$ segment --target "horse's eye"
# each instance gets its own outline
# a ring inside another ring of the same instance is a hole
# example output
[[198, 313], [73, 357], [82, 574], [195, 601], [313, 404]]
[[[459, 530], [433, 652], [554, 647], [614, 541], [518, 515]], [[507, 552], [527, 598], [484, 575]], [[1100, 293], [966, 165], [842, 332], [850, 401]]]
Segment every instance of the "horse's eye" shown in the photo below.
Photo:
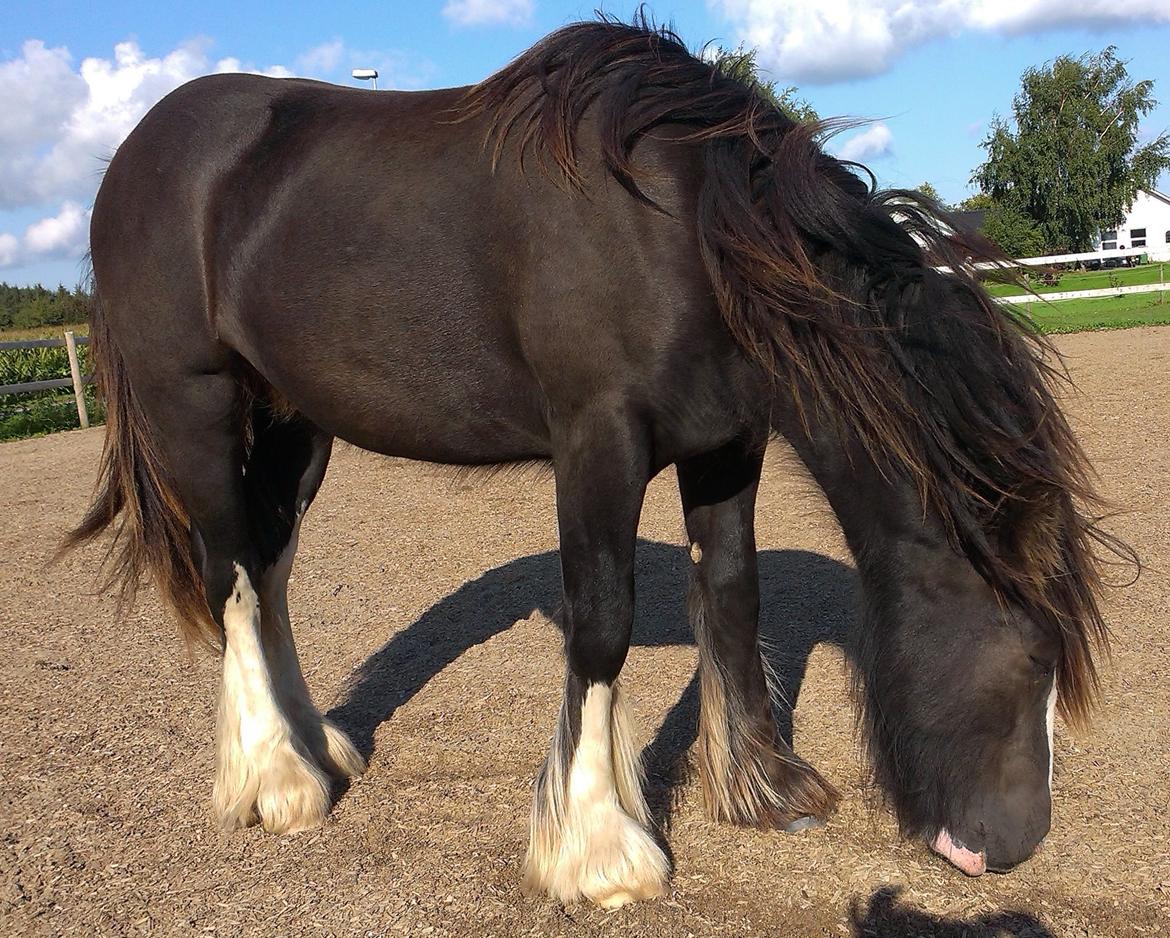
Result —
[[1034, 670], [1041, 676], [1051, 676], [1055, 669], [1055, 662], [1029, 654], [1029, 658]]

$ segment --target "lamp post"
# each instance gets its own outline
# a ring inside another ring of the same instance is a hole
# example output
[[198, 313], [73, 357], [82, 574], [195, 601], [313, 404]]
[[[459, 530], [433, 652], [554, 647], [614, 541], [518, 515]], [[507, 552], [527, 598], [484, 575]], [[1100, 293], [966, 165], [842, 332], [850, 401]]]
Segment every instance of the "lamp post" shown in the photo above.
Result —
[[378, 70], [370, 68], [354, 68], [351, 73], [353, 79], [363, 81], [367, 80], [372, 82], [373, 90], [377, 90], [377, 86]]

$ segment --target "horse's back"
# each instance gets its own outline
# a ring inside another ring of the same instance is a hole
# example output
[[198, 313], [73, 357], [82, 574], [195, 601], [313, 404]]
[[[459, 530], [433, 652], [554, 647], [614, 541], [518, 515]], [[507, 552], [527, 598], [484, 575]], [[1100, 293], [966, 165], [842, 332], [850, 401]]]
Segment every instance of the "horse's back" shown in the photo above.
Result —
[[[550, 454], [549, 412], [570, 410], [598, 397], [629, 397], [676, 413], [680, 403], [657, 401], [679, 364], [690, 369], [687, 394], [702, 397], [733, 347], [714, 306], [691, 223], [699, 176], [693, 148], [649, 140], [639, 148], [647, 186], [669, 212], [660, 214], [640, 204], [583, 153], [588, 192], [576, 194], [508, 152], [495, 168], [485, 149], [486, 118], [456, 119], [463, 89], [375, 93], [305, 81], [234, 75], [197, 79], [162, 101], [125, 143], [110, 168], [95, 210], [95, 271], [104, 294], [110, 282], [147, 295], [128, 306], [122, 331], [142, 333], [144, 316], [162, 316], [180, 293], [183, 320], [162, 322], [164, 336], [179, 339], [196, 368], [222, 364], [221, 356], [242, 356], [285, 400], [333, 433], [372, 450], [454, 462], [494, 462]], [[691, 400], [689, 410], [720, 403]]]

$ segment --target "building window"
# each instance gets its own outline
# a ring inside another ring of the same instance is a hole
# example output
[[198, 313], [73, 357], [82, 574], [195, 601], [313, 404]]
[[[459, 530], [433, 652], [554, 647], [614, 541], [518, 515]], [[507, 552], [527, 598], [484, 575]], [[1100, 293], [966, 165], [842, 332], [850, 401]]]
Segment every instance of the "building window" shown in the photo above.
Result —
[[1117, 234], [1116, 230], [1111, 230], [1103, 232], [1102, 237], [1103, 241], [1117, 241]]
[[1166, 233], [1166, 243], [1170, 245], [1170, 231], [1169, 229]]
[[1146, 228], [1140, 228], [1138, 229], [1130, 229], [1130, 236], [1133, 248], [1146, 246]]
[[1101, 250], [1106, 251], [1111, 250], [1115, 250], [1117, 247], [1117, 241], [1103, 241], [1101, 245]]

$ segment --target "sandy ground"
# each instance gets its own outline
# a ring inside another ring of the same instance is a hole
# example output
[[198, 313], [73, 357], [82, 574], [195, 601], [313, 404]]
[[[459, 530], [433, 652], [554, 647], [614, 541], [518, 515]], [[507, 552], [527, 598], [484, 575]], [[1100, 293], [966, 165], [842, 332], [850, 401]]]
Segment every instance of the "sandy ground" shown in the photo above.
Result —
[[854, 734], [840, 644], [853, 598], [854, 576], [832, 515], [779, 446], [771, 450], [759, 515], [766, 631], [795, 707], [795, 746], [844, 791], [844, 806], [825, 828], [796, 835], [732, 829], [704, 821], [694, 782], [675, 784], [677, 759], [695, 737], [695, 656], [682, 605], [686, 560], [673, 476], [654, 482], [642, 517], [637, 636], [625, 673], [647, 749], [652, 799], [661, 812], [673, 798], [668, 825], [676, 867], [671, 897], [610, 913], [522, 898], [517, 888], [531, 789], [559, 704], [562, 663], [552, 613], [558, 591], [552, 480], [540, 472], [473, 474], [338, 449], [319, 500], [306, 521], [290, 596], [305, 670], [319, 702], [372, 754], [369, 773], [343, 792], [325, 829], [291, 837], [219, 832], [209, 813], [217, 674], [213, 661], [186, 659], [152, 592], [122, 621], [94, 585], [99, 550], [84, 551], [54, 569], [43, 565], [61, 535], [81, 514], [93, 480], [101, 429], [0, 445], [0, 930], [1, 934], [534, 935], [1120, 936], [1170, 934], [1170, 658], [1165, 634], [1170, 612], [1170, 328], [1061, 338], [1083, 395], [1070, 404], [1109, 494], [1124, 510], [1112, 527], [1139, 550], [1149, 567], [1134, 587], [1110, 590], [1105, 605], [1117, 642], [1096, 728], [1076, 739], [1058, 723], [1054, 830], [1041, 853], [1012, 875], [966, 880], [914, 844], [899, 841], [887, 812], [874, 807]]

